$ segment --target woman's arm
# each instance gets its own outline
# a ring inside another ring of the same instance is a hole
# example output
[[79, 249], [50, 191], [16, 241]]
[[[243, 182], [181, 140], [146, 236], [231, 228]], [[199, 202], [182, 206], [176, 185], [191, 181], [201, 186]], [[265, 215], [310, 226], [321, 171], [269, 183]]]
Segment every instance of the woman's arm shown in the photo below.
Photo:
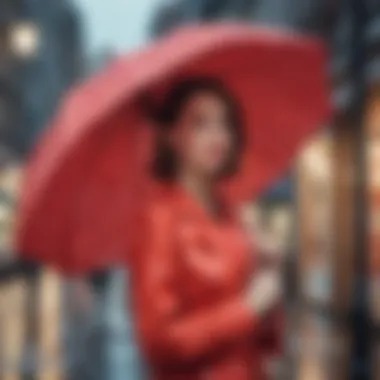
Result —
[[228, 299], [218, 305], [193, 313], [184, 313], [181, 304], [181, 295], [176, 279], [181, 275], [175, 263], [173, 240], [173, 232], [172, 215], [165, 206], [152, 208], [148, 222], [148, 229], [146, 234], [144, 248], [141, 253], [141, 264], [134, 274], [133, 292], [135, 297], [136, 316], [143, 345], [151, 359], [159, 360], [182, 361], [186, 362], [196, 360], [232, 341], [248, 333], [255, 326], [256, 320], [251, 310], [244, 304], [242, 296]]
[[[253, 223], [251, 223], [251, 228], [247, 230], [247, 234], [251, 243], [252, 248], [255, 253], [257, 265], [261, 271], [270, 271], [282, 278], [283, 267], [285, 257], [285, 253], [284, 249], [274, 235], [269, 233]], [[284, 312], [280, 306], [271, 311], [260, 323], [255, 331], [254, 336], [255, 344], [259, 346], [263, 351], [269, 355], [278, 355], [282, 353], [283, 349]]]

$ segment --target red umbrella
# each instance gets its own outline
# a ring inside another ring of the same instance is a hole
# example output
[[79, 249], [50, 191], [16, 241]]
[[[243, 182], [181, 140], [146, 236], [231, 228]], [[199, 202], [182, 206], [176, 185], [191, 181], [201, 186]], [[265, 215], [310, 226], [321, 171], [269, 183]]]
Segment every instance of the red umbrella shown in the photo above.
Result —
[[149, 160], [151, 132], [135, 102], [142, 94], [148, 92], [158, 97], [177, 80], [188, 76], [199, 75], [220, 78], [241, 104], [246, 126], [246, 148], [240, 173], [227, 187], [234, 198], [255, 194], [266, 188], [286, 170], [301, 143], [324, 122], [328, 111], [328, 89], [325, 74], [325, 51], [319, 42], [287, 33], [248, 26], [223, 24], [185, 28], [141, 51], [122, 57], [100, 74], [80, 85], [67, 96], [52, 126], [39, 144], [27, 170], [20, 206], [18, 244], [19, 251], [28, 258], [55, 265], [67, 273], [80, 273], [122, 261], [138, 225], [136, 217], [147, 186], [146, 165]]

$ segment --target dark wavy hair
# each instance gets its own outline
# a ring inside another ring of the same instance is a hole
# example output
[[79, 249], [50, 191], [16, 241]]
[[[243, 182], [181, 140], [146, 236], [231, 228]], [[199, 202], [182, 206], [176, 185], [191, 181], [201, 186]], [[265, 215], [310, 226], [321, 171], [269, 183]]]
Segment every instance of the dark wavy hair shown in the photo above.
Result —
[[143, 107], [146, 116], [153, 121], [154, 125], [160, 130], [156, 142], [155, 156], [152, 165], [152, 173], [155, 178], [162, 181], [170, 181], [174, 180], [177, 174], [177, 158], [176, 153], [165, 137], [166, 134], [174, 128], [186, 104], [194, 95], [205, 92], [213, 94], [220, 99], [225, 105], [227, 111], [228, 123], [232, 133], [234, 147], [226, 165], [221, 172], [219, 178], [225, 178], [233, 175], [237, 170], [240, 160], [244, 141], [242, 119], [242, 115], [237, 102], [224, 85], [217, 79], [206, 77], [195, 77], [177, 82], [168, 92], [159, 106], [153, 104], [149, 96], [144, 96]]

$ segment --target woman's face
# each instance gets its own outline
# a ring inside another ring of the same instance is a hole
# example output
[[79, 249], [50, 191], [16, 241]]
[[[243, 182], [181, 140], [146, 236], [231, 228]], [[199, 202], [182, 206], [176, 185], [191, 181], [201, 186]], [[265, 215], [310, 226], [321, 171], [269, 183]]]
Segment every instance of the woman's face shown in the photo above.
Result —
[[180, 162], [180, 169], [190, 171], [198, 175], [212, 177], [216, 177], [225, 167], [230, 157], [231, 152], [233, 148], [233, 140], [232, 129], [229, 124], [228, 109], [223, 99], [217, 95], [210, 92], [205, 91], [196, 93], [185, 103], [177, 121], [177, 124], [173, 130], [171, 138], [179, 158]]

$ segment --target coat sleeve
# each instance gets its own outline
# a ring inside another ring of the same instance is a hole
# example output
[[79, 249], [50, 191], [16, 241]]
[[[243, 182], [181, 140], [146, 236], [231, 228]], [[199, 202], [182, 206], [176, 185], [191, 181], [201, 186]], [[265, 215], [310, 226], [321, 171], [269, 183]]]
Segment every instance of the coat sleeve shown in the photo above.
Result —
[[283, 353], [284, 347], [283, 348], [284, 338], [284, 312], [280, 307], [272, 312], [268, 317], [261, 321], [258, 327], [255, 332], [255, 341], [257, 345], [265, 355], [270, 356], [279, 356]]
[[180, 275], [180, 269], [175, 265], [172, 216], [165, 207], [154, 206], [148, 217], [146, 234], [141, 252], [139, 268], [135, 273], [132, 291], [134, 295], [136, 318], [141, 343], [147, 355], [151, 360], [160, 361], [191, 362], [202, 358], [229, 343], [251, 332], [256, 324], [256, 319], [252, 312], [246, 308], [240, 297], [227, 299], [218, 305], [196, 312], [184, 312], [181, 302], [181, 293], [176, 280]]

